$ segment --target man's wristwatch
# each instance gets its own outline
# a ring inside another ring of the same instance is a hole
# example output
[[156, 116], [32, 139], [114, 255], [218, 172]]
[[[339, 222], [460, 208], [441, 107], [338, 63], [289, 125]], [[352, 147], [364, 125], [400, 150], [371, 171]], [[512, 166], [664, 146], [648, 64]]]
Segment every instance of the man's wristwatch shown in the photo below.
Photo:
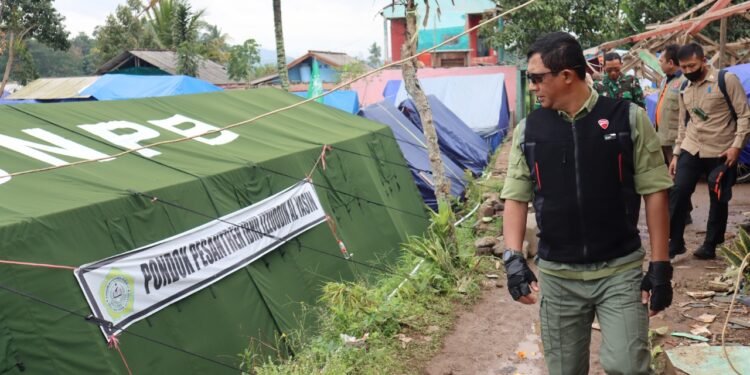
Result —
[[511, 249], [505, 249], [502, 256], [502, 260], [505, 262], [507, 262], [515, 255], [523, 256], [521, 255], [523, 254], [519, 251]]

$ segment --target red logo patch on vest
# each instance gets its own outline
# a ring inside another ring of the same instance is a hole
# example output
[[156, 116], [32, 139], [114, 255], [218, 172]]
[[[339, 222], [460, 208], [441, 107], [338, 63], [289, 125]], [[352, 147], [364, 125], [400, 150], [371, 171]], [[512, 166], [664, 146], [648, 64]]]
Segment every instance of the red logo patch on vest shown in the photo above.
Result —
[[598, 123], [601, 128], [605, 130], [607, 129], [609, 125], [609, 121], [606, 119], [601, 119], [597, 121], [599, 122]]

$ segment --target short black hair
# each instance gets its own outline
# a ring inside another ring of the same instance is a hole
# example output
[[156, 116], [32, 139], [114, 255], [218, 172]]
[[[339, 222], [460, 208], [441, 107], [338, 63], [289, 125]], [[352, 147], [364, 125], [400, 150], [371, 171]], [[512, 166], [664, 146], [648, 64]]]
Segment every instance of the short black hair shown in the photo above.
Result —
[[674, 65], [679, 65], [678, 54], [680, 47], [678, 44], [671, 44], [667, 46], [666, 46], [662, 53], [663, 53], [664, 57], [666, 61], [672, 61]]
[[564, 32], [552, 32], [543, 35], [536, 39], [534, 43], [530, 46], [527, 55], [528, 60], [535, 54], [539, 53], [542, 60], [543, 64], [553, 72], [556, 73], [566, 69], [572, 69], [581, 80], [585, 80], [586, 68], [586, 62], [581, 45], [572, 35]]
[[609, 52], [604, 55], [604, 62], [618, 60], [616, 61], [622, 62], [622, 58], [621, 57], [618, 53], [614, 52]]
[[705, 55], [703, 49], [699, 44], [694, 42], [681, 46], [677, 55], [678, 60], [686, 60], [694, 56], [702, 59]]

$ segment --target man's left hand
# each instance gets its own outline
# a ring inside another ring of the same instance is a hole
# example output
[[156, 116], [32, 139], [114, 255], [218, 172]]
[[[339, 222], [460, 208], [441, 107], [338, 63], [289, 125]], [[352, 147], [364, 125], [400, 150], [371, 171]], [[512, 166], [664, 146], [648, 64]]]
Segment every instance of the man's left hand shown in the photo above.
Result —
[[726, 158], [725, 163], [728, 167], [731, 167], [735, 165], [738, 159], [741, 152], [740, 148], [731, 147], [719, 155], [719, 157], [724, 157]]
[[673, 271], [672, 267], [669, 261], [653, 261], [649, 263], [649, 268], [641, 283], [642, 299], [643, 304], [650, 304], [649, 309], [650, 309], [649, 316], [653, 316], [670, 306], [673, 298], [673, 292], [671, 282]]

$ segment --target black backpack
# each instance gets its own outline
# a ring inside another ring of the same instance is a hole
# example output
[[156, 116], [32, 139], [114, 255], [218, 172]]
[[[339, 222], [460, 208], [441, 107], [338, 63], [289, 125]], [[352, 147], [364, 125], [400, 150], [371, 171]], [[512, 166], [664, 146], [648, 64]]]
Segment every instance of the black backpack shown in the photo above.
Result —
[[[737, 121], [738, 117], [727, 91], [726, 84], [725, 76], [728, 71], [721, 69], [718, 74], [718, 85], [721, 92], [729, 108], [731, 115], [735, 122]], [[681, 86], [680, 91], [680, 95], [684, 103], [684, 91], [690, 81], [686, 79]], [[686, 108], [685, 115], [685, 126], [687, 127], [688, 123], [690, 119], [690, 113]]]

